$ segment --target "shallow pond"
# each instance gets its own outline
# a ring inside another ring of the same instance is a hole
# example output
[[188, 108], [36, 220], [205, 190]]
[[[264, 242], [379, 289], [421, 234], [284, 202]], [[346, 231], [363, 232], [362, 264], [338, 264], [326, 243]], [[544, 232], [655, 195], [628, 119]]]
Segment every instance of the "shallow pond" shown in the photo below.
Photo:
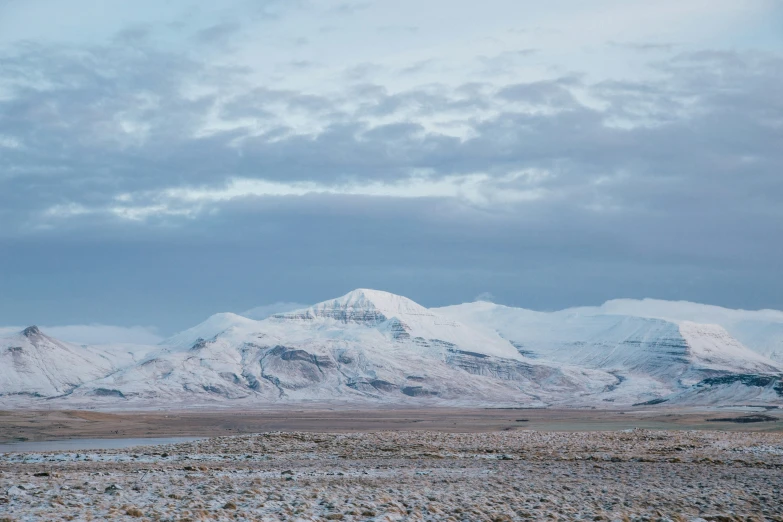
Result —
[[200, 440], [205, 437], [166, 437], [162, 438], [128, 438], [106, 439], [73, 439], [46, 441], [24, 441], [5, 443], [0, 443], [0, 453], [25, 452], [39, 452], [85, 450], [114, 449], [120, 449], [139, 446], [170, 444]]

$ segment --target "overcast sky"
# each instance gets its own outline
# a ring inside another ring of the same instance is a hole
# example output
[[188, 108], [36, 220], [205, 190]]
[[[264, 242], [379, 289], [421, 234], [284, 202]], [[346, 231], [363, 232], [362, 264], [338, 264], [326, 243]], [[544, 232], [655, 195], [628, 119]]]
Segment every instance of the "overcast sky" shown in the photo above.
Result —
[[0, 0], [0, 324], [151, 326], [162, 335], [190, 326], [217, 311], [240, 311], [279, 302], [313, 303], [365, 286], [403, 294], [429, 307], [468, 301], [483, 293], [504, 304], [544, 310], [599, 303], [617, 297], [681, 299], [742, 308], [783, 308], [783, 2], [761, 0], [550, 0], [387, 0], [342, 2], [319, 0], [135, 0]]

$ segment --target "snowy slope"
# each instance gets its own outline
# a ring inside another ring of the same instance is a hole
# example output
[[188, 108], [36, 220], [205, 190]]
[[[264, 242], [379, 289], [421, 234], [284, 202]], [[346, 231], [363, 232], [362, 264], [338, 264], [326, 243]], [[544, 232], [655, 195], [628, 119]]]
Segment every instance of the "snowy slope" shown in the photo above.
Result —
[[46, 335], [34, 326], [13, 335], [0, 339], [0, 395], [25, 395], [49, 397], [68, 393], [83, 383], [102, 377], [120, 367], [134, 363], [134, 356], [139, 351], [138, 347], [85, 347], [57, 340]]
[[735, 373], [774, 373], [783, 370], [783, 364], [778, 363], [746, 347], [731, 335], [721, 326], [713, 324], [700, 324], [687, 321], [683, 321], [678, 324], [680, 334], [687, 344], [689, 349], [689, 353], [694, 363], [703, 367]]
[[688, 321], [674, 322], [669, 320], [599, 313], [593, 310], [574, 309], [551, 313], [545, 313], [507, 307], [485, 302], [478, 302], [436, 309], [438, 313], [488, 331], [494, 331], [513, 342], [521, 352], [537, 360], [607, 371], [617, 376], [620, 381], [605, 398], [622, 402], [631, 402], [647, 395], [654, 397], [676, 392], [710, 377], [729, 374], [767, 374], [780, 372], [783, 365], [745, 347], [720, 326], [693, 323]]
[[[467, 323], [483, 317], [493, 324], [506, 323], [508, 328], [513, 328], [512, 324], [530, 324], [534, 326], [538, 321], [546, 322], [553, 317], [620, 316], [662, 320], [679, 324], [686, 322], [719, 325], [744, 346], [770, 359], [783, 363], [783, 311], [771, 310], [761, 310], [755, 311], [726, 309], [721, 307], [682, 301], [669, 301], [650, 299], [616, 299], [608, 301], [601, 306], [570, 308], [558, 312], [546, 313], [498, 305], [486, 302], [471, 303], [442, 308], [441, 312]], [[469, 317], [460, 320], [459, 307], [470, 308]]]
[[668, 301], [652, 299], [617, 299], [608, 301], [599, 307], [584, 307], [568, 309], [567, 312], [583, 315], [621, 315], [650, 318], [657, 318], [679, 323], [686, 321], [705, 324], [716, 324], [721, 326], [745, 346], [773, 360], [783, 362], [783, 311], [773, 310], [736, 310], [715, 306], [682, 301]]
[[729, 375], [705, 379], [683, 390], [654, 400], [652, 404], [674, 406], [678, 405], [699, 406], [757, 406], [769, 405], [780, 406], [783, 402], [783, 375], [735, 374]]
[[258, 328], [258, 321], [253, 320], [233, 313], [219, 313], [211, 316], [205, 321], [196, 326], [181, 332], [163, 341], [161, 345], [164, 350], [171, 351], [181, 349], [187, 349], [200, 340], [205, 340], [210, 339], [228, 330], [235, 330], [243, 332], [248, 332]]

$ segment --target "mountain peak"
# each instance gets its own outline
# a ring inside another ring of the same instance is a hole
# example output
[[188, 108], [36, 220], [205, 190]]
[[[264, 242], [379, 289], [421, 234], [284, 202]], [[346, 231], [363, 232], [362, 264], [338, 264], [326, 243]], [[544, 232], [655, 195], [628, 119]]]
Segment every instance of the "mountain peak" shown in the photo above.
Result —
[[379, 310], [390, 312], [398, 311], [409, 312], [413, 311], [420, 312], [428, 312], [427, 309], [410, 299], [406, 297], [388, 292], [379, 290], [361, 288], [352, 291], [345, 295], [331, 301], [327, 301], [321, 304], [332, 302], [344, 303], [354, 307], [373, 307]]
[[238, 329], [251, 330], [257, 326], [258, 322], [254, 320], [229, 312], [214, 314], [201, 323], [196, 326], [181, 332], [165, 340], [160, 344], [164, 345], [184, 347], [189, 347], [200, 339], [205, 340], [211, 339], [224, 332], [231, 329]]
[[306, 309], [284, 314], [278, 314], [273, 317], [284, 319], [302, 319], [327, 318], [347, 323], [360, 323], [372, 325], [378, 324], [394, 317], [400, 318], [411, 315], [422, 316], [433, 316], [432, 312], [411, 300], [405, 297], [387, 292], [378, 290], [360, 288], [352, 291], [340, 297], [318, 303]]
[[33, 337], [42, 336], [43, 335], [41, 331], [37, 326], [33, 325], [26, 328], [21, 332], [23, 336], [29, 338]]

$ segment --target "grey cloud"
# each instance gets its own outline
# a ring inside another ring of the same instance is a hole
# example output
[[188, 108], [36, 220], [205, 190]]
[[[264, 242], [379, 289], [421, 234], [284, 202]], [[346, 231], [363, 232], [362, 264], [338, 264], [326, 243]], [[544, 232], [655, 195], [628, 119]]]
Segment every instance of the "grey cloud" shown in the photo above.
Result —
[[528, 59], [539, 52], [537, 49], [529, 48], [502, 52], [502, 53], [491, 56], [477, 56], [478, 60], [482, 67], [480, 72], [484, 76], [495, 76], [513, 73], [520, 61]]
[[[345, 101], [288, 91], [259, 89], [221, 106], [225, 118], [255, 117], [271, 121], [274, 117], [267, 104], [283, 103], [291, 110], [301, 110], [316, 116], [328, 115], [332, 122], [318, 137], [293, 136], [280, 140], [286, 134], [284, 121], [271, 134], [247, 138], [240, 149], [228, 146], [246, 132], [241, 129], [196, 139], [183, 136], [183, 129], [194, 128], [215, 103], [214, 97], [183, 101], [177, 93], [178, 83], [150, 77], [151, 93], [167, 106], [165, 116], [155, 110], [139, 111], [140, 122], [150, 125], [154, 138], [129, 155], [126, 150], [107, 148], [101, 140], [102, 135], [123, 136], [111, 118], [106, 118], [106, 98], [118, 113], [137, 100], [132, 94], [133, 82], [120, 88], [111, 79], [87, 77], [82, 83], [91, 85], [83, 89], [78, 85], [53, 92], [25, 91], [21, 97], [9, 104], [5, 120], [34, 149], [56, 150], [56, 144], [75, 146], [92, 141], [103, 147], [104, 161], [77, 167], [74, 157], [58, 162], [56, 168], [81, 168], [94, 177], [112, 177], [111, 168], [117, 176], [111, 183], [128, 190], [149, 183], [149, 188], [169, 184], [172, 180], [166, 172], [178, 170], [174, 183], [189, 179], [197, 183], [219, 181], [227, 174], [306, 180], [318, 174], [323, 180], [342, 175], [373, 177], [377, 172], [402, 176], [410, 169], [428, 167], [443, 174], [531, 166], [546, 166], [566, 162], [614, 169], [631, 167], [632, 157], [650, 148], [653, 155], [658, 150], [642, 127], [625, 131], [605, 126], [605, 116], [635, 116], [651, 107], [663, 114], [675, 108], [678, 94], [643, 86], [598, 84], [593, 90], [612, 104], [613, 110], [605, 114], [580, 106], [570, 94], [571, 79], [506, 86], [498, 92], [501, 98], [570, 109], [570, 114], [540, 115], [506, 112], [493, 119], [470, 123], [478, 136], [463, 142], [435, 134], [422, 133], [416, 125], [384, 127], [373, 130], [361, 121], [362, 116], [392, 115], [403, 110], [410, 114], [433, 115], [492, 107], [492, 99], [476, 90], [472, 96], [455, 98], [451, 92], [411, 91], [388, 96], [380, 87], [363, 87], [365, 96], [354, 115], [342, 107]], [[60, 138], [60, 142], [38, 143], [24, 135], [24, 126], [37, 119], [36, 135], [40, 136], [41, 127], [49, 130], [49, 139]], [[187, 62], [177, 63], [168, 58], [168, 71], [178, 64], [181, 76], [201, 77], [212, 75]], [[696, 121], [673, 117], [672, 127], [656, 136], [661, 139]], [[379, 154], [390, 140], [403, 153], [398, 159]], [[706, 101], [711, 94], [699, 85], [681, 87], [690, 96], [697, 87], [705, 92], [699, 97]], [[69, 137], [80, 136], [80, 141], [65, 139], [60, 130], [68, 127]], [[121, 173], [125, 170], [143, 170], [130, 179]], [[91, 108], [94, 100], [100, 100], [101, 113]], [[686, 148], [687, 140], [671, 146]], [[763, 138], [755, 147], [765, 147]], [[744, 100], [730, 100], [733, 106]], [[87, 150], [70, 156], [84, 156]], [[266, 140], [276, 135], [274, 143]]]
[[[72, 233], [47, 234], [43, 242], [4, 241], [0, 250], [0, 269], [17, 277], [0, 279], [0, 293], [11, 296], [32, 285], [46, 290], [15, 305], [0, 300], [0, 315], [20, 324], [57, 314], [64, 323], [88, 316], [103, 322], [121, 313], [124, 321], [144, 324], [166, 316], [169, 331], [187, 327], [218, 310], [242, 309], [263, 300], [290, 299], [306, 303], [334, 297], [353, 287], [377, 287], [404, 294], [429, 306], [468, 300], [480, 292], [489, 291], [501, 302], [539, 308], [558, 308], [569, 303], [593, 303], [619, 295], [693, 299], [742, 307], [758, 301], [780, 307], [779, 294], [770, 284], [779, 266], [780, 247], [766, 243], [767, 252], [754, 247], [752, 259], [743, 263], [726, 243], [728, 216], [711, 224], [706, 221], [681, 223], [680, 216], [622, 215], [622, 219], [586, 211], [568, 202], [522, 206], [513, 214], [490, 213], [443, 200], [308, 196], [297, 198], [246, 198], [226, 204], [218, 215], [174, 230], [164, 228], [120, 237], [113, 226], [99, 242], [85, 226]], [[754, 221], [742, 219], [728, 230], [732, 238]], [[116, 282], [117, 270], [133, 281], [132, 286]], [[757, 289], [753, 295], [740, 291], [742, 285]], [[763, 232], [774, 233], [776, 224], [769, 224]], [[84, 295], [92, 296], [88, 303], [79, 299]]]
[[[697, 70], [670, 64], [671, 84], [660, 86], [602, 83], [592, 87], [594, 93], [609, 101], [611, 110], [605, 114], [579, 105], [569, 92], [576, 81], [572, 78], [503, 87], [498, 97], [570, 110], [564, 114], [533, 114], [509, 112], [478, 122], [467, 120], [477, 135], [465, 141], [426, 132], [415, 122], [370, 128], [360, 120], [363, 115], [391, 115], [401, 111], [424, 116], [492, 107], [493, 100], [476, 85], [465, 99], [447, 91], [410, 91], [390, 96], [379, 86], [362, 86], [363, 100], [356, 114], [341, 108], [345, 101], [288, 91], [257, 89], [222, 106], [225, 118], [255, 117], [271, 121], [275, 117], [266, 105], [284, 103], [288, 108], [330, 118], [333, 123], [317, 136], [295, 136], [282, 122], [266, 134], [249, 138], [243, 128], [196, 139], [186, 135], [216, 103], [213, 97], [184, 101], [178, 94], [179, 83], [172, 78], [159, 78], [143, 69], [120, 82], [94, 74], [80, 63], [59, 66], [70, 83], [55, 91], [21, 90], [18, 99], [7, 102], [2, 125], [24, 142], [27, 149], [13, 151], [7, 160], [10, 171], [81, 172], [77, 178], [45, 177], [50, 194], [37, 192], [37, 199], [53, 203], [79, 188], [79, 202], [94, 203], [112, 193], [191, 183], [221, 184], [229, 175], [283, 179], [404, 178], [412, 169], [427, 168], [441, 175], [479, 171], [496, 173], [528, 167], [554, 168], [557, 175], [544, 184], [564, 192], [584, 190], [594, 178], [627, 170], [632, 181], [644, 181], [655, 166], [682, 184], [712, 167], [705, 157], [715, 153], [709, 136], [719, 141], [733, 138], [707, 119], [728, 117], [727, 111], [759, 105], [769, 117], [774, 93], [746, 81], [747, 88], [770, 99], [761, 106], [738, 91], [730, 97], [724, 89], [710, 90], [710, 78], [701, 78]], [[137, 147], [105, 142], [103, 135], [122, 136], [110, 111], [118, 113], [137, 103], [136, 85], [145, 84], [166, 110], [139, 110], [138, 119], [149, 127], [154, 138]], [[677, 98], [697, 93], [706, 113], [698, 116], [671, 116], [668, 127], [623, 129], [606, 127], [606, 116], [640, 117], [640, 113], [664, 113], [678, 109]], [[770, 151], [770, 130], [760, 126], [763, 119], [745, 118], [739, 121], [747, 125], [746, 153], [763, 158], [757, 168], [779, 156]], [[209, 77], [216, 74], [186, 60], [148, 54], [142, 58], [165, 64], [180, 77]], [[586, 193], [624, 204], [624, 197], [610, 185]], [[770, 67], [759, 78], [774, 77], [775, 69]], [[12, 175], [21, 191], [31, 187]], [[721, 153], [726, 154], [740, 143], [735, 139]], [[242, 137], [240, 148], [230, 145]], [[626, 190], [627, 180], [617, 185]], [[714, 58], [696, 56], [687, 60]]]
[[366, 80], [375, 73], [381, 72], [384, 70], [380, 65], [372, 63], [360, 63], [346, 68], [343, 74], [344, 78], [349, 81], [356, 82]]
[[372, 6], [372, 2], [364, 1], [356, 1], [352, 2], [342, 2], [335, 6], [331, 7], [328, 11], [329, 14], [340, 16], [351, 15], [369, 8]]
[[208, 44], [225, 44], [240, 31], [241, 25], [236, 22], [223, 22], [200, 30], [195, 34], [195, 38], [199, 43]]
[[296, 60], [288, 63], [287, 66], [292, 69], [303, 70], [311, 69], [315, 68], [319, 66], [319, 64], [315, 62], [307, 60]]
[[544, 81], [516, 84], [505, 87], [499, 91], [498, 96], [508, 101], [513, 101], [530, 103], [540, 105], [548, 105], [559, 108], [569, 108], [576, 107], [580, 105], [573, 96], [569, 87], [570, 82], [556, 81]]
[[242, 7], [241, 12], [249, 14], [251, 19], [258, 20], [276, 20], [282, 17], [289, 12], [306, 7], [310, 4], [310, 0], [239, 0]]
[[302, 47], [307, 46], [310, 42], [310, 40], [306, 37], [294, 37], [289, 40], [292, 46], [297, 47]]
[[428, 60], [423, 60], [401, 69], [400, 74], [406, 75], [410, 75], [418, 73], [428, 69], [432, 69], [436, 65], [437, 61], [432, 59], [426, 59]]
[[152, 28], [148, 25], [138, 25], [129, 27], [119, 32], [115, 38], [116, 41], [124, 44], [133, 45], [144, 43], [148, 40], [152, 32]]
[[[780, 57], [711, 52], [686, 54], [655, 65], [663, 79], [654, 82], [608, 81], [592, 84], [578, 77], [523, 84], [473, 83], [454, 89], [433, 85], [391, 94], [381, 85], [356, 84], [341, 97], [262, 88], [234, 95], [227, 87], [243, 84], [245, 70], [214, 68], [188, 58], [144, 48], [53, 49], [29, 45], [2, 57], [2, 73], [17, 85], [11, 98], [0, 101], [0, 134], [19, 139], [20, 148], [3, 148], [0, 157], [0, 268], [23, 277], [0, 284], [0, 294], [17, 295], [35, 274], [68, 273], [94, 293], [113, 282], [100, 274], [89, 284], [75, 261], [90, 252], [89, 272], [107, 261], [132, 272], [135, 262], [154, 279], [172, 275], [171, 288], [187, 293], [186, 278], [196, 276], [195, 267], [177, 275], [174, 268], [195, 261], [208, 267], [235, 266], [237, 274], [222, 284], [218, 275], [206, 275], [212, 285], [192, 314], [237, 308], [227, 290], [242, 284], [239, 274], [258, 269], [259, 259], [270, 272], [314, 282], [313, 293], [284, 294], [284, 283], [263, 275], [263, 284], [275, 289], [268, 298], [311, 302], [356, 286], [380, 286], [416, 297], [437, 288], [446, 303], [454, 296], [444, 289], [462, 279], [463, 299], [487, 290], [504, 299], [527, 292], [547, 307], [571, 296], [565, 305], [626, 295], [692, 298], [731, 304], [731, 292], [780, 308], [780, 286], [770, 282], [783, 260], [783, 246], [769, 238], [783, 237], [783, 150], [783, 105], [778, 92], [783, 68]], [[119, 193], [134, 193], [134, 204], [159, 204], [159, 189], [186, 186], [223, 186], [232, 175], [285, 181], [406, 180], [414, 170], [426, 169], [435, 177], [482, 172], [498, 178], [532, 167], [548, 174], [540, 179], [508, 178], [504, 187], [547, 191], [543, 199], [482, 209], [455, 200], [316, 196], [276, 198], [248, 197], [213, 203], [197, 217], [155, 216], [134, 224], [107, 214], [76, 216], [33, 229], [46, 207], [75, 203], [90, 208], [105, 208]], [[194, 137], [192, 133], [214, 109], [226, 119], [257, 118], [270, 124], [266, 133], [241, 128]], [[296, 134], [272, 106], [319, 119], [324, 129], [311, 135]], [[423, 119], [446, 116], [472, 130], [462, 138], [427, 130]], [[181, 93], [193, 81], [211, 86], [215, 93], [191, 100]], [[583, 106], [573, 94], [578, 88], [605, 102], [606, 110]], [[50, 279], [42, 282], [64, 299], [78, 287]], [[255, 306], [263, 287], [243, 291], [240, 305]], [[528, 112], [510, 109], [513, 100], [557, 110]], [[127, 319], [138, 324], [150, 322], [140, 306]], [[398, 116], [397, 123], [372, 126], [369, 118]], [[140, 141], [123, 124], [130, 122], [147, 130]], [[153, 251], [162, 253], [160, 268], [143, 258]], [[27, 312], [5, 305], [3, 311], [22, 320]], [[126, 288], [122, 296], [139, 303], [142, 295]], [[109, 322], [99, 309], [82, 306], [99, 320]], [[66, 267], [51, 267], [50, 252]], [[615, 119], [631, 120], [633, 127], [615, 125]], [[475, 115], [494, 108], [498, 113], [480, 118]], [[31, 266], [20, 266], [12, 251]], [[32, 299], [27, 307], [46, 305]], [[598, 282], [589, 287], [580, 277]]]
[[327, 97], [310, 94], [305, 94], [297, 91], [262, 88], [256, 88], [251, 91], [237, 97], [222, 105], [221, 109], [222, 117], [230, 119], [237, 119], [245, 117], [259, 117], [267, 119], [273, 119], [273, 107], [281, 105], [292, 111], [303, 111], [314, 115], [318, 115], [335, 110], [335, 102]]
[[390, 33], [415, 34], [419, 32], [419, 28], [417, 26], [405, 25], [386, 25], [378, 27], [378, 31], [384, 33]]
[[491, 107], [491, 101], [477, 92], [469, 93], [464, 86], [457, 90], [469, 94], [465, 96], [458, 96], [446, 89], [416, 89], [394, 94], [389, 94], [381, 87], [374, 88], [365, 84], [360, 91], [364, 94], [357, 114], [363, 116], [387, 116], [403, 111], [419, 116], [449, 113], [455, 113], [457, 117], [464, 117], [464, 111], [487, 109]]
[[640, 42], [622, 42], [610, 41], [606, 44], [612, 47], [622, 48], [636, 51], [647, 52], [672, 52], [677, 46], [677, 44], [671, 43]]

